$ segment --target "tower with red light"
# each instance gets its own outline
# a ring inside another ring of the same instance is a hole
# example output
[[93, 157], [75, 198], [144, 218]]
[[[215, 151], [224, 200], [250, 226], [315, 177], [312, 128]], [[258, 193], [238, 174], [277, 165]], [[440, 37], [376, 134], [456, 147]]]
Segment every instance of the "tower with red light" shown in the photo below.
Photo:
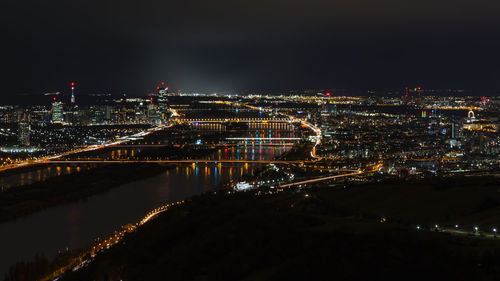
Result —
[[76, 102], [75, 96], [74, 94], [75, 86], [75, 82], [71, 82], [70, 84], [71, 88], [71, 104], [75, 104]]

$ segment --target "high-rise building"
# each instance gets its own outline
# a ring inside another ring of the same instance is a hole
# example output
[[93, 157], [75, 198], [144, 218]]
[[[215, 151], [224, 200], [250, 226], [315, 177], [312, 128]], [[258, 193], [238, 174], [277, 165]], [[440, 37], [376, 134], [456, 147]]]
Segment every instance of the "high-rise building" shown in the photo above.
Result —
[[105, 108], [105, 120], [109, 122], [111, 119], [112, 107], [108, 105], [106, 105]]
[[451, 138], [454, 139], [459, 138], [460, 136], [460, 128], [459, 124], [452, 123], [451, 134]]
[[327, 110], [329, 115], [333, 115], [337, 113], [337, 108], [336, 104], [332, 103], [329, 102], [327, 105]]
[[168, 87], [164, 87], [166, 88], [160, 88], [158, 92], [158, 109], [160, 116], [162, 122], [165, 123], [168, 118]]
[[91, 108], [92, 115], [91, 120], [91, 124], [94, 125], [101, 125], [105, 123], [104, 119], [105, 113], [102, 109], [101, 107]]
[[63, 106], [62, 102], [57, 101], [54, 100], [53, 104], [52, 102], [52, 123], [62, 123], [63, 121]]
[[158, 109], [158, 106], [153, 103], [150, 103], [148, 106], [148, 117], [150, 121], [154, 124], [160, 124], [161, 122], [161, 116]]
[[18, 125], [18, 141], [20, 145], [26, 146], [30, 146], [30, 120], [29, 116], [23, 115], [23, 117], [19, 120]]

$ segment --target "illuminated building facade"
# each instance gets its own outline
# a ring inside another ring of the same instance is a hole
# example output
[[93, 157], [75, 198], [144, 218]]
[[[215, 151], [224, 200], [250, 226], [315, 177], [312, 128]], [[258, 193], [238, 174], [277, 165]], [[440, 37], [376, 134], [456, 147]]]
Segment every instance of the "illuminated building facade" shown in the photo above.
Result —
[[25, 146], [30, 146], [30, 130], [31, 130], [29, 122], [29, 118], [28, 118], [24, 115], [22, 119], [18, 122], [18, 141], [20, 145]]
[[63, 106], [62, 102], [56, 101], [55, 100], [52, 104], [52, 123], [62, 123], [63, 121]]
[[168, 87], [166, 87], [164, 88], [159, 90], [158, 93], [158, 112], [160, 116], [161, 122], [165, 123], [167, 121], [168, 117]]

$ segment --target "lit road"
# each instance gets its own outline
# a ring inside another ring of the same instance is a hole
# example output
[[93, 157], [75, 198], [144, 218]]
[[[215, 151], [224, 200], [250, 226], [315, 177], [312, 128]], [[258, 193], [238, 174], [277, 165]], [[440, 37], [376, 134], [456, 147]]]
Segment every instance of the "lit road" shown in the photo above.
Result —
[[338, 170], [341, 171], [349, 172], [351, 173], [337, 175], [324, 177], [307, 180], [303, 181], [295, 182], [287, 184], [280, 185], [280, 187], [284, 188], [289, 187], [306, 184], [316, 183], [317, 182], [326, 181], [338, 178], [351, 176], [358, 175], [362, 174], [363, 172], [359, 170]]
[[0, 171], [8, 170], [40, 164], [49, 162], [51, 160], [78, 153], [92, 151], [112, 146], [123, 144], [129, 141], [146, 136], [154, 132], [173, 126], [170, 124], [166, 126], [158, 126], [136, 134], [122, 137], [116, 140], [110, 141], [106, 143], [99, 145], [93, 145], [83, 148], [76, 149], [59, 154], [42, 157], [34, 160], [30, 160], [18, 163], [15, 163], [4, 167], [0, 167]]
[[115, 232], [114, 234], [107, 238], [98, 242], [91, 248], [83, 250], [80, 254], [69, 260], [66, 263], [47, 275], [39, 279], [44, 281], [55, 280], [68, 270], [72, 270], [75, 271], [88, 265], [98, 253], [110, 248], [113, 245], [121, 241], [125, 236], [128, 233], [134, 232], [137, 228], [154, 218], [159, 214], [174, 206], [179, 205], [184, 203], [184, 200], [172, 203], [166, 204], [151, 211], [143, 218], [138, 222], [134, 224], [130, 224], [123, 226], [122, 230]]
[[473, 229], [469, 230], [464, 230], [448, 227], [450, 228], [444, 228], [440, 227], [438, 231], [441, 232], [449, 233], [454, 235], [471, 236], [475, 236], [480, 238], [489, 239], [497, 239], [498, 237], [496, 228], [494, 228], [493, 232], [489, 233], [484, 232], [480, 232]]

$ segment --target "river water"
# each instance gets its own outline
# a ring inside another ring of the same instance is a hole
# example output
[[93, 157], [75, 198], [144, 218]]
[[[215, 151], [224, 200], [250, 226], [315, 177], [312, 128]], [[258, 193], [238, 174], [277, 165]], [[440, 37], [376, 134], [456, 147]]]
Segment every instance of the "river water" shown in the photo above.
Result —
[[[245, 174], [252, 174], [261, 165], [239, 164], [216, 164], [195, 163], [188, 165], [182, 165], [149, 178], [116, 187], [106, 192], [94, 195], [86, 199], [64, 205], [49, 208], [13, 221], [9, 221], [0, 225], [0, 279], [4, 276], [9, 266], [18, 261], [25, 260], [30, 260], [38, 253], [42, 253], [49, 257], [66, 248], [73, 249], [91, 245], [95, 238], [107, 236], [127, 223], [134, 223], [144, 216], [148, 211], [166, 203], [182, 200], [201, 193], [209, 191], [220, 183], [231, 179], [236, 180]], [[257, 146], [222, 148], [209, 158], [222, 159], [273, 159], [291, 147], [290, 146]]]
[[86, 170], [91, 168], [91, 165], [84, 165], [74, 166], [68, 165], [64, 166], [58, 165], [51, 165], [29, 170], [21, 173], [16, 173], [8, 176], [0, 177], [0, 192], [5, 190], [19, 186], [28, 185], [37, 182], [42, 182], [52, 177], [71, 174]]

